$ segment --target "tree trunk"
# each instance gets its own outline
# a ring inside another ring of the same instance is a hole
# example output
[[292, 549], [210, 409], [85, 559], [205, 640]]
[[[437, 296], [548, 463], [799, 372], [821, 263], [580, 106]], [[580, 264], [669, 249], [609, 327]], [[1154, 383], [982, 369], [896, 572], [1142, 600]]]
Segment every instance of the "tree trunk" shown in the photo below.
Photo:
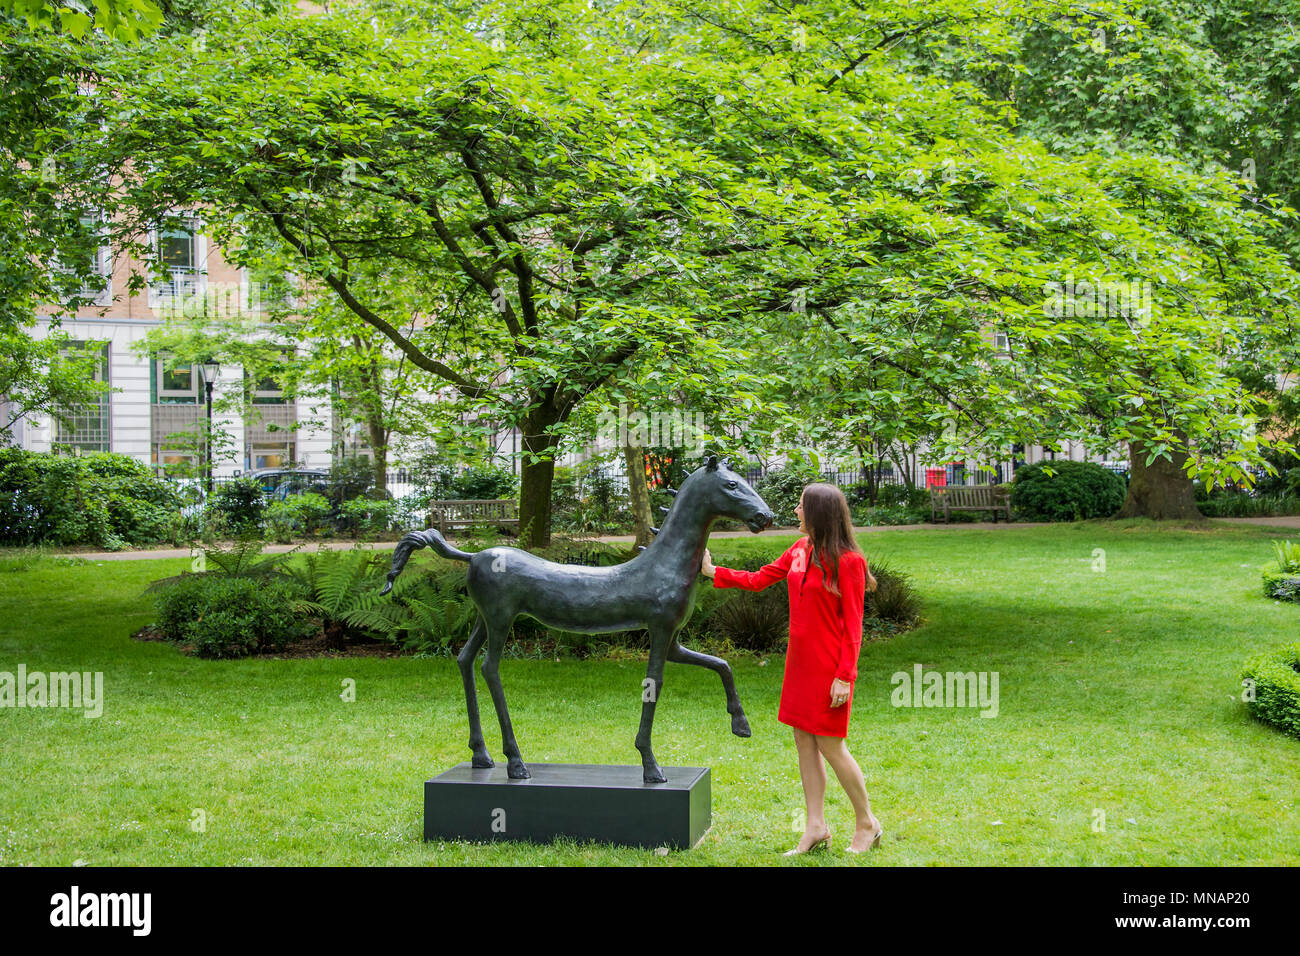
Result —
[[1127, 497], [1116, 518], [1147, 517], [1157, 520], [1178, 519], [1205, 520], [1195, 501], [1193, 481], [1183, 471], [1188, 456], [1184, 453], [1170, 452], [1172, 460], [1161, 457], [1156, 458], [1150, 466], [1146, 465], [1147, 449], [1138, 443], [1130, 443], [1130, 455], [1131, 469]]
[[903, 479], [904, 485], [909, 493], [915, 489], [915, 480], [911, 471], [905, 464], [907, 452], [905, 445], [901, 451], [896, 451], [891, 444], [887, 449], [887, 453], [897, 468]]
[[552, 511], [552, 489], [555, 462], [553, 457], [560, 439], [546, 431], [549, 427], [560, 422], [561, 418], [551, 402], [547, 401], [533, 410], [524, 421], [522, 444], [526, 454], [521, 461], [520, 518], [520, 539], [523, 546], [546, 547], [550, 545]]
[[[381, 497], [386, 491], [387, 449], [388, 435], [384, 422], [383, 395], [383, 374], [376, 355], [380, 347], [374, 346], [370, 349], [368, 370], [370, 378], [370, 388], [367, 412], [367, 422], [371, 449], [375, 489]], [[356, 341], [359, 348], [361, 344], [358, 336]]]
[[375, 490], [382, 496], [387, 489], [387, 461], [388, 449], [387, 444], [388, 436], [381, 421], [372, 420], [368, 422], [369, 441], [372, 452], [372, 473]]
[[645, 459], [643, 447], [629, 443], [623, 448], [628, 479], [635, 533], [635, 545], [648, 547], [653, 539], [653, 534], [650, 529], [653, 524], [648, 486], [645, 479]]

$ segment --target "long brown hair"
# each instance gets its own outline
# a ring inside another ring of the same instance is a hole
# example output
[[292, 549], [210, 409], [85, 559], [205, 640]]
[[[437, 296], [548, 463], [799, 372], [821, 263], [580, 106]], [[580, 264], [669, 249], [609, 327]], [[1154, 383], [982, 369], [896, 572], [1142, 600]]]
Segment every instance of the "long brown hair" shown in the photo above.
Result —
[[[853, 534], [850, 510], [843, 492], [833, 484], [818, 482], [805, 487], [802, 499], [804, 520], [814, 552], [814, 560], [823, 570], [823, 586], [833, 594], [839, 594], [836, 580], [840, 557], [845, 551], [863, 554]], [[875, 582], [868, 565], [866, 573], [866, 590], [874, 590]]]

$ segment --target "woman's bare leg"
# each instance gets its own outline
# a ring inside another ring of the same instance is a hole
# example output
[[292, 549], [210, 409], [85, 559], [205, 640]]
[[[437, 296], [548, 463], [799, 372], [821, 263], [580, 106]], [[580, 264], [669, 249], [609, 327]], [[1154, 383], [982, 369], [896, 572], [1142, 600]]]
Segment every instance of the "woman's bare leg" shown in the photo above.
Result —
[[796, 849], [805, 852], [829, 833], [824, 814], [824, 800], [827, 778], [822, 756], [816, 737], [812, 734], [797, 728], [792, 728], [798, 753], [799, 769], [805, 797], [806, 815], [804, 833]]
[[825, 736], [815, 736], [815, 741], [820, 752], [831, 766], [854, 807], [856, 821], [855, 832], [851, 847], [855, 850], [864, 850], [868, 848], [879, 829], [879, 824], [870, 808], [864, 777], [859, 765], [849, 752], [844, 738]]

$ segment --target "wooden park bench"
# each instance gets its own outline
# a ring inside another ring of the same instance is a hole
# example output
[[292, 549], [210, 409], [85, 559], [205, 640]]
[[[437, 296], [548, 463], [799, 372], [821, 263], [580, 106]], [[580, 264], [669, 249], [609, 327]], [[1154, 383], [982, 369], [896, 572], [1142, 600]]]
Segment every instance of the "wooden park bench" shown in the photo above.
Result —
[[465, 530], [478, 526], [506, 527], [518, 530], [519, 526], [518, 501], [513, 499], [492, 500], [438, 500], [430, 502], [429, 525], [445, 535], [450, 531]]
[[937, 513], [942, 510], [944, 522], [950, 522], [950, 512], [955, 511], [992, 511], [995, 524], [999, 513], [1003, 513], [1008, 521], [1012, 521], [1010, 507], [1009, 494], [1006, 490], [993, 485], [955, 486], [935, 487], [930, 488], [931, 496], [932, 521], [937, 521]]

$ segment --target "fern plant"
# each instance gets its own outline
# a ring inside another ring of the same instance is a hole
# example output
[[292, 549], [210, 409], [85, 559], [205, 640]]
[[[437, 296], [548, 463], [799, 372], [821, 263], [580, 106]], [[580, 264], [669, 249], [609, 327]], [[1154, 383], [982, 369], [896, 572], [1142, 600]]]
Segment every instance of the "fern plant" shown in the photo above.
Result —
[[1279, 570], [1284, 573], [1291, 573], [1300, 572], [1300, 542], [1280, 541], [1274, 540], [1272, 543], [1276, 553]]
[[146, 588], [146, 593], [154, 592], [189, 578], [196, 573], [218, 574], [230, 577], [269, 580], [273, 578], [288, 579], [283, 563], [297, 548], [281, 554], [266, 555], [262, 554], [265, 543], [260, 537], [246, 536], [235, 540], [228, 548], [213, 544], [204, 546], [191, 571], [154, 581]]
[[[387, 596], [380, 596], [388, 563], [386, 554], [360, 550], [344, 552], [319, 552], [306, 556], [301, 565], [290, 567], [290, 572], [308, 595], [294, 604], [297, 611], [319, 617], [327, 646], [341, 649], [348, 637], [357, 635], [390, 637], [407, 626], [411, 612]], [[399, 577], [391, 594], [397, 596], [414, 586], [415, 578], [405, 583]]]
[[451, 651], [452, 643], [467, 640], [478, 612], [472, 601], [456, 594], [442, 594], [436, 593], [425, 599], [409, 597], [403, 601], [410, 615], [405, 627], [409, 636], [406, 645], [422, 654], [445, 654]]

